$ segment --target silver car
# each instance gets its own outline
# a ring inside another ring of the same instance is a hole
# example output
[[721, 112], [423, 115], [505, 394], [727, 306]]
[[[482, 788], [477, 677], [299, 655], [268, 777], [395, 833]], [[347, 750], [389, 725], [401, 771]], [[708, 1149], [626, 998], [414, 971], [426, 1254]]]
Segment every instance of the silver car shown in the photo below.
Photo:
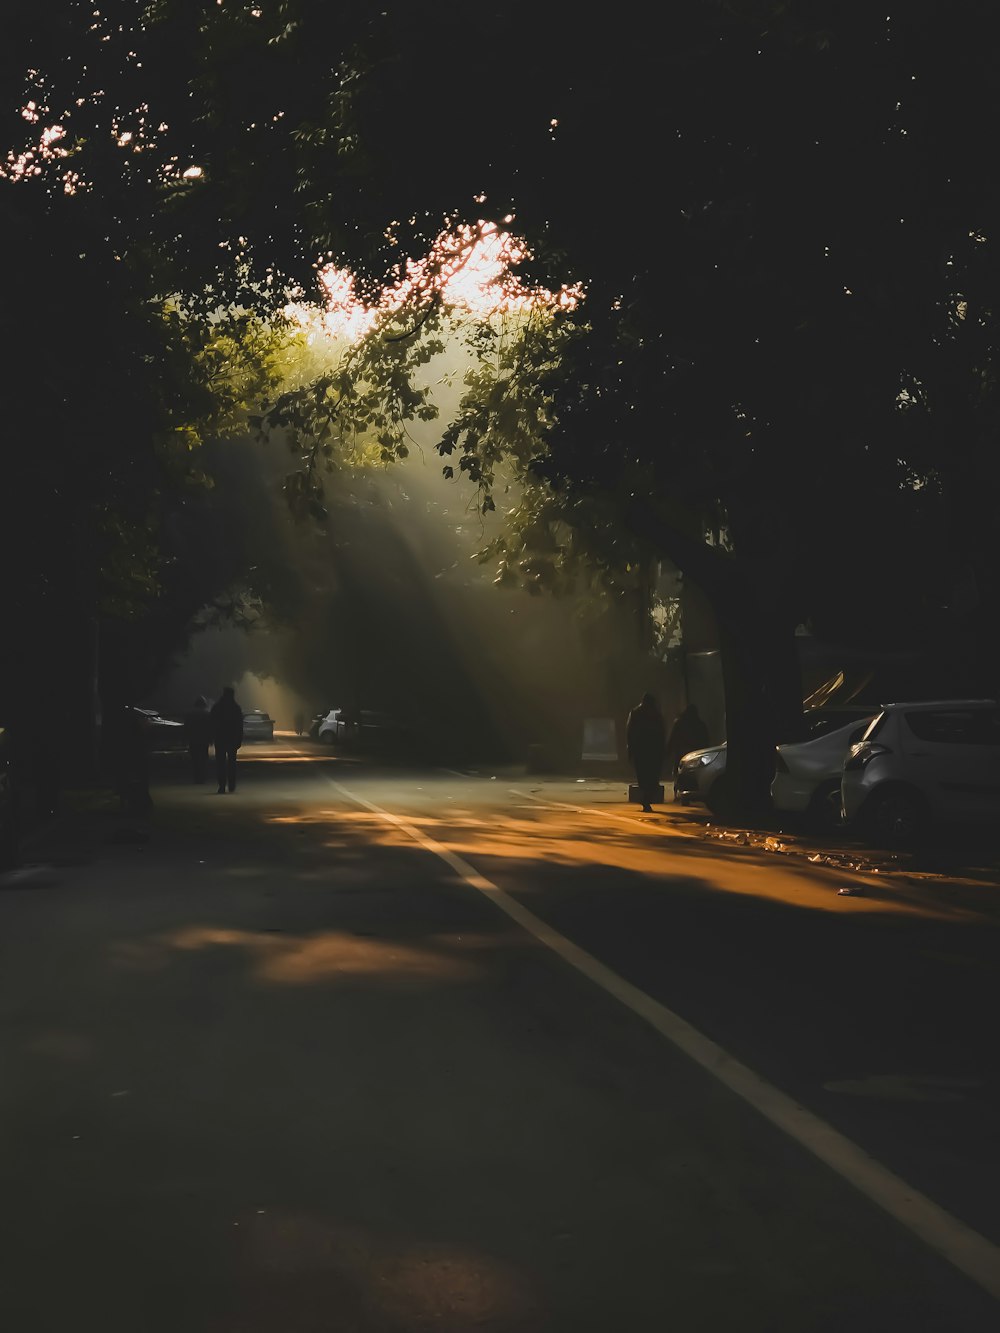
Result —
[[841, 821], [841, 785], [843, 765], [852, 745], [862, 739], [877, 710], [870, 708], [829, 709], [824, 717], [815, 719], [807, 739], [777, 746], [775, 754], [775, 772], [771, 787], [772, 805], [779, 811], [803, 814], [813, 823], [824, 828], [836, 827]]
[[725, 742], [718, 745], [685, 753], [680, 759], [674, 779], [674, 800], [680, 803], [693, 803], [704, 804], [715, 813], [720, 813], [725, 803], [725, 783], [727, 747]]
[[[715, 814], [725, 813], [728, 796], [726, 783], [727, 745], [722, 744], [690, 752], [681, 757], [674, 783], [674, 795], [677, 802], [705, 804]], [[806, 710], [802, 717], [801, 734], [804, 739], [793, 744], [795, 750], [851, 724], [856, 726], [873, 715], [875, 709], [865, 705], [827, 705]], [[839, 822], [839, 788], [841, 764], [847, 749], [846, 743], [829, 775], [834, 794], [833, 798]], [[810, 785], [807, 798], [801, 806], [792, 795], [792, 804], [778, 807], [786, 809], [808, 809], [815, 794]], [[824, 750], [817, 750], [814, 757], [822, 764], [829, 766]], [[810, 752], [804, 766], [812, 767], [813, 756]], [[825, 804], [829, 803], [829, 792], [819, 799]], [[776, 758], [776, 769], [781, 770], [781, 758]], [[793, 754], [791, 763], [799, 767]]]
[[267, 713], [261, 710], [254, 710], [245, 714], [243, 720], [243, 737], [245, 742], [252, 741], [272, 741], [274, 736], [274, 721]]
[[397, 749], [405, 742], [406, 732], [401, 723], [390, 715], [382, 711], [350, 708], [331, 709], [320, 725], [317, 734], [319, 740], [324, 744], [339, 745], [352, 750], [386, 751]]
[[840, 784], [844, 820], [859, 827], [872, 841], [885, 845], [906, 845], [936, 824], [1000, 825], [1000, 708], [994, 699], [958, 699], [886, 704], [858, 742], [850, 748]]

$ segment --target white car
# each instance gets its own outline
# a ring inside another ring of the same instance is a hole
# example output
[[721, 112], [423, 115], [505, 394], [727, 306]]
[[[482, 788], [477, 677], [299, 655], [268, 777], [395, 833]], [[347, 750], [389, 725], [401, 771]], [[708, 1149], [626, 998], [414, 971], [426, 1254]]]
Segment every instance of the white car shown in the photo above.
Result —
[[1000, 707], [994, 699], [955, 699], [885, 704], [858, 743], [852, 746], [844, 765], [841, 784], [842, 816], [877, 844], [902, 846], [911, 843], [936, 823], [1000, 827]]
[[333, 744], [341, 742], [346, 739], [347, 729], [347, 710], [336, 708], [332, 708], [322, 717], [314, 734], [323, 744]]
[[322, 743], [342, 745], [350, 749], [388, 751], [399, 747], [405, 739], [404, 730], [396, 720], [386, 713], [374, 710], [341, 708], [331, 710], [319, 725], [317, 736]]
[[261, 710], [254, 710], [245, 714], [243, 718], [243, 741], [272, 741], [274, 734], [274, 722], [268, 714]]
[[823, 828], [835, 827], [841, 823], [841, 781], [844, 762], [852, 745], [861, 740], [877, 711], [870, 708], [860, 717], [844, 718], [844, 710], [823, 710], [828, 716], [815, 719], [808, 739], [776, 746], [775, 771], [771, 786], [772, 805], [779, 811], [803, 814]]
[[[690, 752], [681, 757], [674, 785], [674, 797], [677, 802], [692, 802], [705, 804], [714, 814], [724, 813], [727, 793], [725, 784], [727, 747], [723, 744]], [[793, 743], [800, 747], [852, 723], [856, 725], [872, 716], [874, 711], [871, 706], [857, 705], [829, 705], [807, 710], [803, 717], [802, 726], [804, 741]], [[830, 777], [835, 780], [836, 799], [839, 805], [839, 784], [840, 762]], [[845, 744], [841, 762], [847, 749]]]

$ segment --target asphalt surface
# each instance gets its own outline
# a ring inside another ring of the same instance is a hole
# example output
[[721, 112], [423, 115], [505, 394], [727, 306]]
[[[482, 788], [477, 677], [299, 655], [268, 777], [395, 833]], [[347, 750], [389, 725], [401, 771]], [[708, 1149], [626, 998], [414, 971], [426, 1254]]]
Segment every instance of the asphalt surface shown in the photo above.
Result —
[[3, 1222], [0, 1327], [31, 1333], [79, 1327], [134, 1333], [394, 1333], [410, 1330], [636, 1331], [996, 1330], [1000, 1311], [1000, 1188], [997, 885], [973, 866], [947, 875], [785, 835], [729, 830], [675, 807], [646, 816], [626, 804], [622, 781], [414, 771], [350, 761], [300, 741], [245, 747], [236, 794], [191, 785], [177, 755], [157, 760], [152, 815], [128, 820], [100, 798], [38, 832], [19, 871], [0, 878], [0, 1192]]

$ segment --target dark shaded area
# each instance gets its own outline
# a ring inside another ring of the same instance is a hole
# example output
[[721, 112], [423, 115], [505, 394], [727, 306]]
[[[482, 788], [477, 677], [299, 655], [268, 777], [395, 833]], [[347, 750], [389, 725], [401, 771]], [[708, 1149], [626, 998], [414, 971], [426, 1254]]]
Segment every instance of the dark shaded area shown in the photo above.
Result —
[[[45, 894], [5, 893], [4, 970], [23, 998], [9, 1040], [18, 1098], [8, 1111], [22, 1151], [7, 1170], [12, 1276], [0, 1297], [10, 1318], [57, 1315], [86, 1301], [113, 1331], [133, 1326], [139, 1308], [149, 1329], [171, 1329], [195, 1313], [206, 1329], [323, 1328], [332, 1302], [370, 1333], [435, 1326], [463, 1333], [471, 1320], [546, 1333], [675, 1319], [706, 1328], [872, 1330], [898, 1320], [928, 1333], [950, 1319], [970, 1329], [991, 1328], [992, 1306], [951, 1270], [588, 983], [532, 945], [415, 844], [385, 846], [365, 813], [276, 803], [273, 765], [257, 769], [266, 824], [244, 805], [158, 806], [154, 865], [140, 848], [105, 848], [105, 872], [83, 911], [76, 881], [51, 885]], [[897, 1020], [923, 1023], [950, 967], [924, 950], [965, 950], [971, 934], [959, 927], [899, 932], [721, 894], [697, 844], [682, 844], [682, 870], [663, 880], [580, 863], [565, 867], [535, 855], [483, 857], [484, 868], [575, 939], [764, 1065], [771, 1075], [907, 1165], [914, 1142], [931, 1147], [912, 1161], [922, 1184], [979, 1140], [980, 1089], [965, 1103], [907, 1107], [903, 1134], [891, 1107], [839, 1102], [815, 1091], [830, 1059], [886, 1057]], [[953, 1171], [950, 1186], [968, 1216], [979, 1198], [995, 1216], [995, 1193]], [[844, 999], [838, 980], [849, 959], [860, 963], [856, 995]], [[37, 1284], [56, 1246], [67, 1282]], [[150, 1280], [168, 1254], [172, 1280], [153, 1303]], [[989, 1001], [987, 989], [961, 981], [955, 999]], [[973, 955], [986, 959], [996, 942], [974, 931]], [[637, 835], [609, 826], [607, 837], [626, 847]], [[928, 1054], [946, 1034], [943, 1023], [928, 1032]], [[177, 756], [177, 797], [189, 791]], [[901, 980], [894, 994], [881, 969]]]

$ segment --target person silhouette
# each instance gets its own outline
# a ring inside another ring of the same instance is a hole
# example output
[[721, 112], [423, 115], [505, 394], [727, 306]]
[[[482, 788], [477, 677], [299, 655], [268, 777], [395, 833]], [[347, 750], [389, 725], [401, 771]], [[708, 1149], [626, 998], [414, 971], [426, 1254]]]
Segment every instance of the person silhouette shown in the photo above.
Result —
[[628, 756], [633, 766], [644, 812], [651, 812], [651, 802], [659, 786], [665, 751], [665, 727], [663, 718], [654, 696], [647, 691], [639, 702], [629, 713], [626, 726], [626, 740]]
[[220, 697], [211, 709], [212, 736], [213, 740], [218, 784], [217, 793], [234, 792], [236, 788], [236, 772], [237, 754], [243, 742], [243, 713], [238, 703], [232, 686], [224, 686]]

